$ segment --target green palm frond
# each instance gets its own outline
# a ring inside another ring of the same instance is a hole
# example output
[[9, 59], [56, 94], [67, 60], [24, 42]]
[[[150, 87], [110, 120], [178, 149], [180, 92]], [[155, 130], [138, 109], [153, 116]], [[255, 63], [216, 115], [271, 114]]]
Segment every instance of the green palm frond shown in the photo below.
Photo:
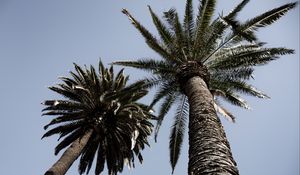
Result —
[[172, 8], [170, 9], [169, 10], [164, 12], [163, 14], [163, 18], [165, 19], [169, 26], [170, 30], [174, 32], [175, 30], [174, 26], [175, 22], [174, 20], [177, 13], [176, 9]]
[[159, 32], [161, 40], [162, 40], [167, 47], [168, 48], [172, 51], [174, 50], [174, 41], [173, 34], [171, 32], [165, 25], [152, 10], [150, 6], [148, 6], [153, 22], [156, 27], [157, 31]]
[[204, 40], [202, 45], [204, 45], [198, 51], [196, 50], [193, 52], [198, 52], [194, 54], [200, 55], [197, 58], [198, 61], [205, 63], [206, 61], [210, 56], [209, 54], [213, 55], [212, 54], [218, 45], [220, 41], [218, 40], [222, 40], [223, 35], [226, 30], [228, 26], [228, 25], [223, 22], [220, 18], [215, 19], [212, 23], [208, 28], [205, 35], [207, 36], [202, 39]]
[[235, 93], [232, 92], [228, 90], [229, 91], [224, 92], [225, 96], [220, 96], [228, 102], [232, 104], [246, 109], [250, 109], [250, 107], [245, 100], [240, 97], [240, 96]]
[[170, 81], [168, 82], [164, 82], [160, 85], [159, 89], [154, 96], [154, 97], [150, 105], [149, 105], [151, 108], [159, 101], [167, 95], [170, 94], [175, 91], [176, 92], [178, 87], [176, 87], [176, 82], [174, 81]]
[[152, 59], [140, 59], [136, 61], [118, 61], [111, 63], [115, 65], [120, 65], [128, 67], [132, 67], [136, 68], [150, 71], [151, 73], [162, 72], [167, 72], [174, 73], [173, 68], [172, 70], [172, 65], [167, 64], [163, 61], [159, 61]]
[[47, 100], [41, 104], [45, 105], [42, 115], [54, 117], [43, 129], [54, 126], [44, 134], [43, 138], [58, 134], [62, 141], [55, 147], [55, 156], [63, 149], [68, 147], [76, 140], [84, 136], [87, 132], [91, 130], [91, 136], [81, 153], [79, 165], [79, 173], [89, 172], [97, 153], [97, 158], [95, 174], [101, 174], [106, 161], [108, 171], [112, 174], [123, 171], [124, 159], [134, 163], [134, 156], [137, 156], [139, 160], [143, 160], [140, 152], [144, 149], [145, 145], [149, 145], [147, 138], [151, 133], [153, 126], [149, 120], [157, 117], [149, 112], [150, 106], [137, 102], [149, 92], [145, 89], [155, 82], [148, 82], [145, 80], [141, 80], [130, 85], [126, 85], [129, 77], [124, 75], [122, 68], [115, 76], [113, 66], [106, 69], [100, 60], [98, 73], [93, 66], [82, 68], [74, 63], [75, 71], [70, 73], [72, 77], [61, 77], [62, 83], [49, 88], [51, 90], [63, 96], [63, 100]]
[[174, 171], [174, 170], [178, 160], [181, 150], [183, 139], [185, 131], [186, 125], [187, 120], [189, 111], [189, 107], [187, 99], [188, 98], [184, 95], [182, 95], [177, 110], [174, 121], [174, 123], [171, 129], [170, 140], [169, 144], [170, 154], [170, 160], [172, 168], [172, 175]]
[[224, 17], [225, 19], [236, 20], [236, 18], [238, 14], [246, 5], [250, 0], [244, 0], [236, 6], [226, 17]]
[[186, 3], [185, 11], [184, 22], [183, 24], [185, 37], [187, 41], [187, 47], [189, 48], [193, 45], [193, 41], [192, 39], [194, 35], [194, 30], [195, 24], [193, 15], [193, 7], [192, 0], [187, 0]]
[[264, 93], [253, 86], [241, 81], [229, 81], [230, 86], [232, 86], [234, 90], [239, 91], [237, 92], [245, 93], [245, 94], [254, 96], [260, 98], [270, 98], [269, 96]]
[[256, 51], [263, 48], [261, 47], [265, 45], [265, 43], [261, 42], [258, 43], [248, 44], [240, 44], [233, 46], [229, 47], [225, 47], [219, 50], [210, 60], [205, 62], [205, 65], [208, 67], [210, 67], [210, 65], [219, 60], [223, 59], [224, 56], [232, 55], [238, 53], [246, 52], [251, 51]]
[[170, 9], [169, 11], [165, 12], [164, 13], [164, 17], [168, 23], [169, 25], [170, 30], [174, 33], [174, 42], [175, 50], [174, 48], [171, 55], [175, 58], [177, 63], [179, 64], [183, 62], [185, 60], [187, 60], [187, 55], [186, 51], [187, 39], [186, 39], [184, 34], [184, 30], [181, 23], [180, 23], [178, 14], [175, 9]]
[[168, 112], [172, 106], [175, 101], [176, 101], [177, 96], [178, 95], [174, 93], [170, 93], [166, 95], [164, 99], [162, 99], [162, 101], [159, 111], [157, 122], [154, 133], [155, 138], [155, 142], [157, 142], [157, 138], [160, 127], [165, 116]]
[[242, 50], [230, 49], [230, 51], [223, 54], [218, 55], [215, 59], [217, 61], [214, 61], [210, 67], [213, 69], [224, 69], [244, 67], [251, 66], [262, 65], [266, 64], [271, 61], [279, 58], [280, 55], [294, 54], [294, 50], [290, 49], [282, 48], [261, 48], [259, 49], [252, 49]]
[[[186, 41], [183, 34], [182, 24], [180, 23], [178, 13], [175, 13], [174, 22], [173, 26], [176, 38], [176, 45], [178, 49], [177, 54], [176, 56], [181, 58], [180, 60], [182, 61], [187, 60], [187, 56], [185, 55], [185, 51], [184, 51], [186, 43]], [[182, 60], [183, 59], [185, 60]]]
[[134, 26], [138, 29], [145, 39], [147, 44], [151, 48], [155, 51], [162, 56], [162, 58], [166, 59], [167, 60], [173, 60], [173, 59], [169, 53], [167, 52], [166, 51], [152, 34], [145, 28], [134, 18], [133, 17], [126, 9], [123, 9], [122, 12], [127, 16]]
[[139, 83], [139, 81], [143, 82], [143, 84], [142, 88], [148, 88], [148, 89], [150, 88], [159, 86], [164, 80], [164, 77], [161, 77], [158, 73], [158, 75], [150, 77], [143, 78], [143, 79], [138, 81]]
[[[216, 79], [227, 80], [249, 80], [252, 76], [254, 69], [250, 67], [241, 67], [243, 68], [231, 69], [220, 70], [212, 71], [211, 74], [211, 81], [214, 82], [212, 81]], [[213, 84], [212, 82], [211, 84]]]
[[264, 27], [270, 25], [275, 22], [283, 16], [290, 10], [294, 8], [297, 4], [297, 2], [293, 2], [295, 3], [289, 3], [273, 9], [262, 14], [247, 21], [243, 24], [241, 26], [239, 30], [244, 31], [248, 31], [246, 30], [253, 31], [257, 29], [257, 28]]
[[253, 86], [246, 83], [247, 82], [236, 80], [224, 79], [222, 80], [217, 81], [219, 82], [215, 82], [215, 84], [219, 84], [220, 86], [218, 87], [222, 90], [223, 89], [227, 89], [234, 90], [234, 91], [242, 93], [253, 96], [260, 98], [271, 98], [265, 94], [261, 91], [260, 91]]
[[[200, 49], [203, 43], [202, 43], [204, 35], [202, 34], [206, 33], [206, 31], [211, 22], [212, 18], [212, 17], [214, 13], [216, 2], [215, 0], [202, 0], [200, 4], [197, 18], [195, 34], [195, 38], [194, 49], [196, 51]], [[193, 55], [196, 56], [198, 55]]]

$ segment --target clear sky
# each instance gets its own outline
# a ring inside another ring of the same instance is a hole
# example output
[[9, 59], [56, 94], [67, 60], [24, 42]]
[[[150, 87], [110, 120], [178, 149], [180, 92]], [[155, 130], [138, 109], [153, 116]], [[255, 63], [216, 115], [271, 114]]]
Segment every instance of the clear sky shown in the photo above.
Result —
[[[165, 11], [172, 7], [176, 7], [182, 18], [185, 1], [173, 0], [164, 1], [158, 0], [92, 0], [88, 1], [76, 0], [0, 0], [0, 109], [1, 113], [0, 132], [1, 137], [0, 148], [0, 161], [1, 175], [14, 175], [19, 174], [34, 175], [43, 174], [59, 157], [53, 155], [57, 137], [40, 139], [44, 132], [43, 127], [51, 118], [41, 116], [42, 107], [41, 102], [46, 99], [54, 99], [59, 97], [46, 88], [59, 82], [57, 76], [67, 76], [69, 70], [73, 70], [73, 62], [83, 65], [97, 64], [100, 56], [105, 64], [118, 60], [151, 57], [159, 57], [148, 48], [143, 39], [123, 14], [119, 11], [125, 7], [152, 32], [156, 33], [146, 6], [150, 4], [154, 11], [161, 15]], [[271, 26], [259, 31], [259, 36], [262, 41], [269, 42], [268, 46], [275, 47], [285, 46], [296, 50], [296, 54], [285, 56], [263, 67], [257, 67], [255, 73], [255, 79], [252, 83], [269, 95], [272, 99], [262, 100], [250, 97], [246, 97], [252, 108], [248, 111], [227, 105], [237, 118], [235, 125], [222, 119], [236, 161], [241, 175], [299, 175], [299, 6], [280, 20]], [[151, 148], [146, 148], [143, 155], [145, 160], [142, 166], [136, 161], [136, 168], [129, 171], [125, 168], [123, 174], [163, 175], [171, 174], [168, 147], [169, 129], [172, 122], [172, 112], [164, 122], [157, 143], [151, 138]], [[240, 19], [244, 20], [265, 11], [291, 1], [287, 0], [252, 0], [240, 15]], [[179, 175], [187, 174], [187, 134], [182, 152], [174, 174]], [[240, 1], [219, 0], [216, 11], [227, 13]], [[142, 72], [127, 68], [126, 74], [131, 74], [131, 82], [145, 76]], [[67, 174], [77, 174], [77, 163], [75, 163]], [[147, 104], [153, 98], [149, 96], [143, 100]], [[199, 1], [194, 0], [195, 8]]]

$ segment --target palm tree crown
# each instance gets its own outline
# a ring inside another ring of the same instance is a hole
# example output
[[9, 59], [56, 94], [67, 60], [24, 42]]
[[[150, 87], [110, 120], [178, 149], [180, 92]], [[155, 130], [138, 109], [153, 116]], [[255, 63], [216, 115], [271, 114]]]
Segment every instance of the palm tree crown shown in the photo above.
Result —
[[98, 74], [93, 66], [83, 69], [75, 64], [75, 68], [76, 72], [70, 72], [72, 78], [61, 77], [62, 83], [50, 88], [52, 90], [63, 96], [64, 100], [47, 100], [43, 103], [45, 106], [43, 115], [56, 116], [49, 124], [44, 127], [46, 130], [49, 126], [56, 125], [53, 129], [48, 130], [43, 136], [43, 138], [56, 134], [60, 135], [59, 139], [63, 138], [61, 142], [55, 147], [55, 155], [68, 146], [77, 139], [82, 137], [86, 132], [91, 131], [91, 135], [87, 143], [80, 154], [79, 173], [89, 172], [96, 154], [97, 153], [95, 174], [100, 174], [103, 170], [106, 161], [109, 175], [122, 171], [124, 163], [130, 167], [134, 165], [134, 158], [136, 155], [141, 163], [143, 159], [140, 151], [148, 144], [147, 137], [152, 131], [152, 125], [148, 120], [154, 116], [148, 111], [149, 107], [136, 101], [148, 94], [146, 90], [140, 86], [144, 85], [142, 81], [126, 86], [128, 76], [123, 76], [123, 68], [115, 77], [112, 66], [108, 69], [104, 67], [100, 60]]
[[193, 12], [192, 0], [187, 0], [183, 22], [180, 22], [178, 14], [174, 8], [164, 13], [165, 23], [154, 13], [149, 5], [149, 9], [153, 22], [158, 32], [160, 39], [157, 39], [144, 27], [124, 8], [122, 12], [127, 16], [134, 26], [142, 35], [145, 38], [147, 45], [161, 56], [162, 60], [150, 59], [139, 59], [136, 61], [122, 61], [114, 62], [114, 64], [133, 67], [148, 71], [154, 74], [151, 78], [146, 79], [150, 86], [155, 85], [159, 87], [150, 106], [155, 105], [158, 101], [162, 100], [159, 112], [155, 135], [157, 135], [158, 130], [164, 117], [174, 103], [178, 103], [178, 109], [175, 118], [170, 137], [170, 155], [172, 168], [174, 169], [179, 155], [187, 118], [189, 105], [183, 88], [182, 87], [189, 78], [195, 76], [201, 77], [206, 83], [210, 91], [214, 98], [214, 106], [217, 112], [234, 122], [234, 116], [220, 105], [216, 99], [220, 97], [233, 104], [245, 108], [249, 108], [248, 104], [238, 95], [242, 93], [260, 98], [268, 98], [268, 96], [251, 85], [245, 82], [251, 78], [254, 70], [254, 66], [263, 65], [278, 58], [282, 55], [295, 53], [293, 50], [280, 47], [274, 48], [270, 48], [264, 47], [264, 43], [257, 39], [255, 32], [260, 28], [270, 25], [276, 21], [297, 5], [297, 3], [289, 3], [273, 9], [244, 22], [237, 21], [237, 15], [250, 0], [244, 0], [239, 4], [227, 15], [222, 15], [212, 20], [217, 0], [204, 0], [200, 1], [199, 10], [195, 19]]

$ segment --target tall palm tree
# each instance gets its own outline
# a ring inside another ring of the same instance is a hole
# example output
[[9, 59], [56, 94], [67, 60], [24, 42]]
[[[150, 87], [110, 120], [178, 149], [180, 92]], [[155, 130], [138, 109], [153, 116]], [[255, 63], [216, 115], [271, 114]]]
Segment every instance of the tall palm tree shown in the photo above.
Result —
[[280, 47], [276, 48], [263, 47], [265, 43], [259, 41], [255, 34], [258, 29], [272, 24], [294, 7], [298, 3], [289, 3], [273, 9], [244, 22], [237, 21], [237, 15], [250, 0], [244, 0], [240, 3], [227, 15], [219, 15], [216, 19], [212, 19], [215, 10], [216, 0], [201, 0], [198, 13], [195, 19], [193, 13], [192, 0], [187, 0], [182, 24], [175, 9], [171, 9], [164, 13], [165, 23], [157, 16], [149, 6], [151, 17], [160, 37], [159, 41], [124, 8], [123, 12], [145, 39], [148, 46], [161, 56], [162, 60], [150, 59], [139, 59], [135, 61], [124, 61], [114, 62], [114, 64], [138, 68], [149, 72], [154, 75], [147, 80], [150, 86], [156, 85], [158, 88], [150, 107], [161, 101], [155, 133], [156, 136], [164, 117], [174, 103], [178, 104], [174, 125], [172, 125], [169, 145], [170, 149], [170, 160], [173, 172], [179, 156], [187, 119], [189, 120], [188, 128], [189, 140], [189, 156], [188, 175], [209, 174], [239, 174], [236, 163], [233, 158], [224, 130], [217, 114], [221, 114], [233, 122], [235, 117], [218, 103], [219, 97], [235, 105], [245, 108], [249, 108], [246, 102], [238, 94], [243, 93], [261, 98], [269, 97], [246, 82], [252, 75], [255, 66], [265, 64], [277, 58], [281, 55], [292, 54], [293, 50]]
[[134, 158], [136, 155], [141, 163], [143, 159], [141, 152], [148, 143], [147, 138], [152, 132], [152, 125], [148, 119], [155, 117], [149, 111], [149, 106], [136, 102], [147, 94], [142, 81], [126, 86], [128, 76], [124, 76], [122, 69], [115, 77], [112, 66], [108, 69], [104, 67], [101, 61], [99, 63], [99, 70], [98, 74], [93, 66], [83, 69], [75, 64], [75, 68], [76, 72], [70, 72], [71, 78], [65, 77], [61, 77], [62, 83], [49, 89], [63, 96], [64, 100], [47, 100], [43, 103], [45, 106], [43, 115], [55, 116], [53, 120], [43, 128], [46, 129], [50, 126], [55, 125], [55, 127], [47, 131], [42, 138], [56, 134], [60, 135], [59, 139], [64, 138], [55, 148], [55, 156], [63, 149], [67, 148], [60, 158], [44, 175], [61, 175], [65, 174], [75, 160], [80, 156], [79, 169], [79, 173], [89, 172], [97, 153], [95, 174], [98, 175], [103, 171], [105, 162], [106, 162], [109, 175], [114, 175], [123, 170], [123, 165], [134, 166]]

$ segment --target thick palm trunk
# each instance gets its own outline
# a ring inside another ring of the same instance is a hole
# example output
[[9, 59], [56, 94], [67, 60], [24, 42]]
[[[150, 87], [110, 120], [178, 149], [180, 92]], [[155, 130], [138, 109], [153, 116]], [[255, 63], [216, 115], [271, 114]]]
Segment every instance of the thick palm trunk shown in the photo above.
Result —
[[189, 152], [188, 175], [206, 175], [210, 174], [217, 175], [239, 175], [238, 170], [235, 162], [232, 156], [231, 150], [228, 142], [222, 125], [217, 115], [213, 105], [213, 98], [210, 92], [207, 87], [206, 83], [199, 76], [195, 76], [190, 78], [183, 87], [189, 101], [190, 110], [189, 115]]
[[69, 148], [67, 148], [67, 149], [60, 158], [45, 174], [46, 175], [64, 175], [73, 163], [78, 157], [87, 143], [92, 134], [92, 130], [87, 131], [84, 136], [77, 139], [73, 142]]

